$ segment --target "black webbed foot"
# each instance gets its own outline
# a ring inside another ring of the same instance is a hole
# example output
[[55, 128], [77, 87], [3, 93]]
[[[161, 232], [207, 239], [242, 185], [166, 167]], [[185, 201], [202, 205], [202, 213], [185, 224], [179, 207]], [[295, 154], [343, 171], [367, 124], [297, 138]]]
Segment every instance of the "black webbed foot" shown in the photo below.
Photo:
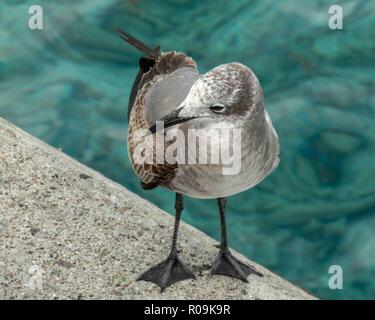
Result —
[[194, 275], [182, 262], [177, 256], [169, 256], [166, 260], [152, 267], [138, 278], [137, 281], [142, 280], [152, 282], [156, 284], [160, 287], [162, 292], [169, 286], [179, 281], [180, 281], [192, 278], [195, 279]]
[[211, 271], [211, 275], [215, 274], [218, 275], [224, 275], [237, 278], [248, 283], [247, 278], [250, 274], [254, 274], [263, 278], [263, 274], [257, 271], [252, 267], [248, 266], [236, 258], [228, 251], [224, 252], [220, 251], [218, 257], [215, 262]]

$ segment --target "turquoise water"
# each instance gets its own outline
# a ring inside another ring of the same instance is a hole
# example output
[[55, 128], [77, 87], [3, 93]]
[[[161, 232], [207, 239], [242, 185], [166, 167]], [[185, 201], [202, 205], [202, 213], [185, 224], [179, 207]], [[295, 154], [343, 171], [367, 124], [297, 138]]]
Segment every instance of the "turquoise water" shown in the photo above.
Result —
[[[321, 298], [341, 298], [366, 299], [375, 298], [375, 71], [375, 1], [333, 1], [344, 7], [344, 30], [331, 31], [327, 26], [329, 1], [270, 0], [254, 1], [198, 1], [112, 0], [38, 1], [44, 7], [44, 31], [32, 31], [27, 28], [29, 1], [1, 0], [0, 5], [0, 115], [115, 180], [172, 214], [174, 194], [161, 189], [150, 191], [141, 190], [138, 180], [130, 168], [125, 142], [127, 125], [126, 114], [128, 94], [136, 71], [138, 52], [123, 43], [113, 31], [113, 26], [119, 26], [154, 46], [160, 44], [164, 51], [175, 49], [186, 52], [197, 61], [202, 73], [221, 63], [239, 61], [251, 67], [258, 76], [263, 86], [266, 104], [280, 137], [282, 149], [280, 167], [256, 188], [230, 198], [228, 204], [229, 235], [231, 246], [291, 281], [307, 289]], [[215, 201], [187, 199], [183, 219], [219, 240], [219, 220]], [[328, 267], [334, 264], [341, 265], [344, 272], [344, 290], [330, 290], [328, 286]]]

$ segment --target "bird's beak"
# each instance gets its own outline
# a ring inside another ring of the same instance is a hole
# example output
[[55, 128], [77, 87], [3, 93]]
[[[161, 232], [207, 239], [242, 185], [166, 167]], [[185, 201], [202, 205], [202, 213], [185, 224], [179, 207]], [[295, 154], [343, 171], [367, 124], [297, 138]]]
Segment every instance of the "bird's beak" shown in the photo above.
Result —
[[[163, 127], [162, 125], [161, 129], [164, 129], [172, 126], [178, 124], [183, 123], [192, 119], [196, 117], [183, 117], [179, 116], [180, 111], [184, 108], [180, 107], [167, 115], [160, 119], [159, 122], [163, 122]], [[159, 130], [159, 127], [158, 129], [155, 122], [148, 130], [152, 133], [150, 134], [152, 134]]]

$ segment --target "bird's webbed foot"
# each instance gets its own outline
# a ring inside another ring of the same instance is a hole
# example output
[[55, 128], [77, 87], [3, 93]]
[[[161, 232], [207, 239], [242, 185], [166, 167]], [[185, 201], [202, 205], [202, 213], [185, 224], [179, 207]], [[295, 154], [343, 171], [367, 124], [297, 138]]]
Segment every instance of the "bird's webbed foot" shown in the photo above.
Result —
[[219, 254], [215, 262], [211, 271], [211, 275], [224, 275], [237, 278], [248, 283], [247, 278], [250, 274], [254, 274], [260, 277], [263, 277], [263, 274], [257, 271], [252, 267], [245, 264], [233, 256], [229, 250], [225, 251], [220, 250]]
[[180, 281], [192, 278], [195, 279], [194, 275], [182, 262], [177, 255], [170, 255], [167, 259], [156, 265], [152, 267], [140, 276], [136, 281], [142, 280], [152, 282], [156, 284], [160, 287], [162, 292], [168, 287], [173, 284]]

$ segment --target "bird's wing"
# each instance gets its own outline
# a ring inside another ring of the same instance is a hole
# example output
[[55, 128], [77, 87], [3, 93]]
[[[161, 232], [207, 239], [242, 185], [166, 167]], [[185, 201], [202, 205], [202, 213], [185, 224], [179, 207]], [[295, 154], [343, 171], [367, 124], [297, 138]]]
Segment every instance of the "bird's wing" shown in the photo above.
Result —
[[[155, 60], [155, 64], [150, 70], [143, 74], [142, 78], [138, 84], [137, 93], [130, 116], [128, 136], [128, 149], [134, 170], [141, 180], [143, 188], [150, 189], [160, 185], [167, 186], [168, 182], [172, 180], [175, 174], [177, 168], [177, 164], [170, 164], [166, 163], [162, 164], [139, 164], [135, 162], [133, 157], [134, 151], [139, 143], [134, 136], [136, 129], [148, 129], [152, 123], [158, 120], [168, 113], [174, 110], [185, 98], [194, 82], [200, 77], [194, 61], [183, 53], [173, 52], [164, 53]], [[155, 148], [153, 159], [156, 159]], [[156, 143], [154, 139], [154, 147]]]
[[185, 98], [193, 85], [199, 77], [197, 69], [189, 67], [183, 67], [167, 75], [161, 80], [155, 83], [146, 94], [145, 97], [144, 104], [147, 120], [152, 123], [160, 119], [171, 112], [176, 109]]
[[189, 57], [183, 53], [172, 51], [173, 52], [163, 53], [159, 59], [155, 60], [155, 64], [148, 72], [143, 75], [138, 87], [140, 92], [144, 88], [145, 94], [143, 104], [147, 120], [151, 123], [160, 119], [165, 115], [174, 110], [185, 98], [194, 82], [200, 77], [195, 62]]

